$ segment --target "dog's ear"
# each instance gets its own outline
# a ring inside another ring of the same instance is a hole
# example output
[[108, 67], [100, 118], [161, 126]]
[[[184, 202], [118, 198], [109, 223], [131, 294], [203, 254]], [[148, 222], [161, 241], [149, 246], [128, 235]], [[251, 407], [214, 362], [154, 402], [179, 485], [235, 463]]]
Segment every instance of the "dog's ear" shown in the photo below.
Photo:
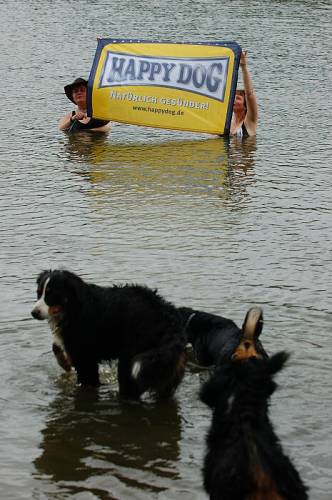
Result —
[[65, 270], [60, 270], [58, 275], [61, 280], [61, 283], [64, 288], [66, 302], [70, 303], [73, 307], [76, 303], [77, 306], [80, 302], [82, 291], [82, 285], [83, 281], [75, 274]]
[[40, 272], [40, 273], [37, 277], [36, 281], [37, 285], [39, 285], [44, 282], [46, 278], [52, 271], [50, 270], [44, 270]]
[[281, 351], [271, 357], [268, 361], [269, 373], [274, 374], [280, 371], [284, 366], [287, 360], [289, 359], [290, 355], [286, 352], [285, 351]]

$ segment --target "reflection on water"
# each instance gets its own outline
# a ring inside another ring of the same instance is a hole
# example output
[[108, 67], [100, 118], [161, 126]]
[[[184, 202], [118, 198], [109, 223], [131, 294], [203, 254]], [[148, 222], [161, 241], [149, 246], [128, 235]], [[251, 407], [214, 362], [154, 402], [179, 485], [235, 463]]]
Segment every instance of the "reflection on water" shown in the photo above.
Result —
[[256, 142], [256, 137], [248, 137], [242, 140], [236, 137], [231, 137], [228, 143], [228, 164], [231, 169], [239, 170], [248, 175], [252, 175], [252, 171], [254, 167], [255, 163], [255, 155], [257, 147]]
[[190, 140], [133, 144], [112, 142], [112, 135], [86, 133], [78, 135], [70, 135], [66, 136], [68, 141], [65, 149], [71, 159], [76, 161], [82, 159], [94, 165], [118, 165], [116, 166], [140, 164], [163, 168], [182, 166], [180, 167], [190, 167], [203, 164], [208, 167], [225, 162], [227, 155], [227, 139], [223, 138], [211, 138], [199, 140]]
[[154, 190], [161, 192], [169, 191], [185, 194], [191, 193], [196, 190], [218, 190], [218, 196], [224, 198], [229, 196], [237, 175], [249, 177], [254, 175], [254, 170], [256, 146], [256, 138], [249, 138], [244, 140], [221, 138], [213, 138], [198, 140], [176, 141], [142, 144], [126, 144], [112, 143], [112, 137], [104, 134], [96, 135], [87, 133], [78, 135], [67, 135], [65, 149], [68, 160], [76, 165], [75, 172], [86, 178], [94, 188], [93, 195], [104, 194], [117, 189], [126, 190], [133, 188], [138, 191], [145, 191], [153, 186]]
[[[62, 485], [60, 491], [72, 494], [88, 490], [98, 495], [111, 492], [118, 498], [122, 498], [121, 491], [127, 487], [136, 487], [143, 491], [159, 492], [165, 489], [169, 481], [178, 477], [177, 462], [179, 458], [179, 444], [181, 437], [181, 424], [176, 401], [152, 403], [121, 402], [114, 395], [91, 389], [76, 388], [69, 391], [64, 387], [49, 407], [46, 422], [46, 427], [42, 430], [41, 453], [34, 461], [36, 472], [35, 477], [40, 480], [47, 479], [51, 488], [50, 480]], [[92, 488], [88, 485], [92, 477], [96, 479]], [[146, 478], [144, 471], [148, 471]]]

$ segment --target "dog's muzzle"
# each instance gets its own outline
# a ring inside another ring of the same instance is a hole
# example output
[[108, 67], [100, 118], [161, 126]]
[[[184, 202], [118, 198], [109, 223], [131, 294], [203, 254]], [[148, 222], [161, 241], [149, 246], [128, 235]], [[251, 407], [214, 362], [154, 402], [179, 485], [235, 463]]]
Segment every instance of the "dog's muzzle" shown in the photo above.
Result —
[[34, 308], [31, 312], [32, 317], [36, 319], [41, 320], [45, 319], [42, 314], [40, 310], [36, 308]]
[[49, 318], [49, 307], [45, 302], [44, 298], [40, 298], [34, 305], [33, 310], [32, 308], [31, 314], [34, 318], [40, 320], [44, 320]]

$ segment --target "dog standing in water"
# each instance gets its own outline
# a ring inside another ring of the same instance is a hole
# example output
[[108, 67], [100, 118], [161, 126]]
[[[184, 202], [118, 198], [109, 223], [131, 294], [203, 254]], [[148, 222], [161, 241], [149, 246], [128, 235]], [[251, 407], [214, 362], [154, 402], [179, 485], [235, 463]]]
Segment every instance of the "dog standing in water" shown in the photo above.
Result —
[[307, 490], [293, 464], [284, 453], [269, 417], [268, 409], [270, 397], [276, 389], [276, 384], [273, 380], [274, 375], [282, 369], [288, 357], [287, 353], [281, 352], [268, 359], [258, 352], [255, 346], [257, 331], [254, 318], [249, 312], [243, 326], [243, 337], [231, 357], [220, 363], [211, 377], [203, 386], [200, 394], [201, 400], [213, 410], [212, 424], [207, 436], [207, 451], [203, 466], [204, 486], [211, 500], [308, 500]]
[[268, 357], [259, 339], [261, 333], [263, 328], [263, 312], [261, 308], [257, 307], [253, 307], [248, 310], [242, 328], [239, 328], [232, 320], [222, 316], [186, 307], [180, 307], [179, 311], [182, 317], [187, 341], [193, 347], [193, 356], [194, 362], [202, 367], [207, 367], [217, 365], [222, 362], [231, 358], [241, 341], [245, 324], [247, 329], [250, 327], [255, 341], [255, 348], [259, 354], [264, 358]]
[[186, 358], [185, 349], [186, 341], [183, 331], [182, 321], [177, 308], [165, 300], [155, 291], [141, 285], [129, 285], [104, 287], [85, 282], [78, 276], [68, 271], [56, 270], [41, 272], [37, 279], [37, 301], [32, 311], [32, 316], [39, 320], [47, 319], [53, 334], [53, 351], [59, 363], [66, 371], [75, 367], [79, 384], [95, 386], [99, 384], [98, 364], [103, 361], [118, 360], [118, 379], [120, 396], [137, 400], [146, 391], [154, 393], [157, 398], [166, 398], [172, 395], [183, 377]]

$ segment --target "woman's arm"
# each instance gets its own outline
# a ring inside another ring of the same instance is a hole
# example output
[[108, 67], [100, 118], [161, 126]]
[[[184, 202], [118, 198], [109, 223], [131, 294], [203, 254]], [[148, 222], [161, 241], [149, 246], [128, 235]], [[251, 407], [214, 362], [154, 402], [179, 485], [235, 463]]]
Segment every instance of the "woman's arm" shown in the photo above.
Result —
[[70, 113], [65, 114], [64, 117], [59, 120], [59, 125], [58, 123], [59, 129], [59, 130], [64, 131], [69, 129], [72, 123], [71, 119], [72, 115], [71, 111]]
[[74, 113], [76, 114], [71, 113], [67, 113], [59, 122], [59, 129], [63, 131], [69, 129], [74, 120], [83, 120], [87, 117], [86, 113], [78, 110]]
[[242, 72], [244, 88], [246, 96], [247, 112], [245, 122], [249, 123], [251, 127], [252, 127], [256, 130], [257, 123], [258, 119], [258, 109], [257, 102], [256, 98], [254, 94], [253, 84], [251, 78], [247, 64], [247, 51], [243, 51], [241, 55], [240, 61], [240, 65]]

